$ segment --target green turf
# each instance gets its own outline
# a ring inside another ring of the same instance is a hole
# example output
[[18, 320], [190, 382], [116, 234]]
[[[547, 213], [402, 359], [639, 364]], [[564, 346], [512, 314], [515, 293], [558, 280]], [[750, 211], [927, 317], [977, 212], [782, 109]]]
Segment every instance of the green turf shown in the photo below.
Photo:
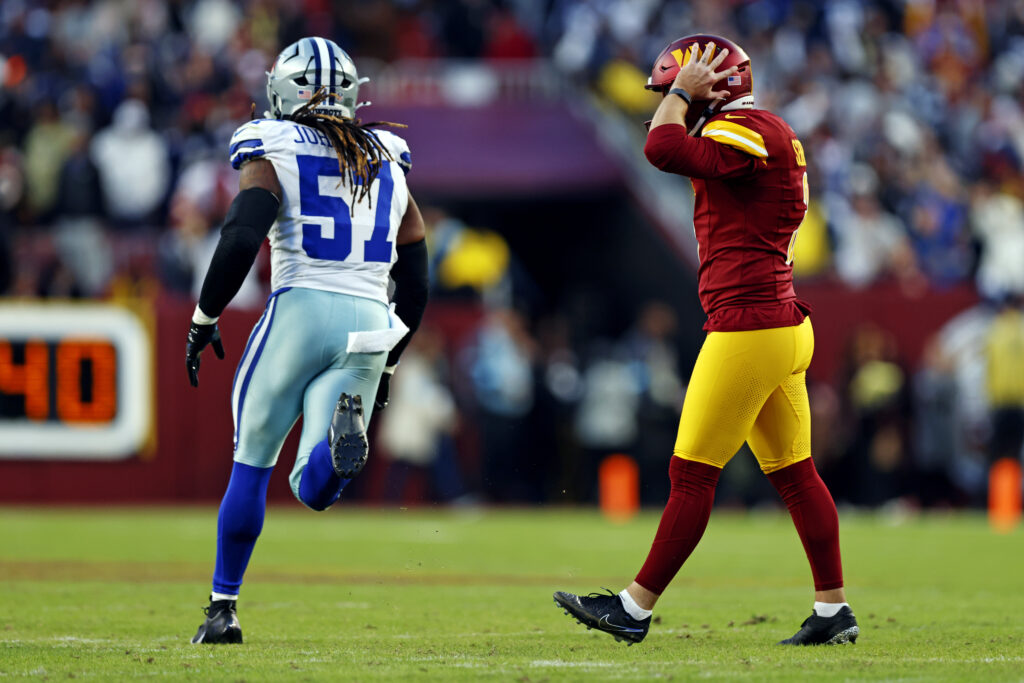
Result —
[[979, 516], [935, 516], [895, 521], [873, 516], [844, 516], [843, 541], [848, 590], [863, 631], [857, 645], [828, 648], [781, 648], [772, 643], [794, 632], [810, 608], [809, 571], [789, 519], [777, 513], [716, 513], [701, 546], [659, 604], [657, 623], [645, 642], [630, 649], [595, 631], [587, 632], [552, 606], [552, 590], [592, 591], [603, 585], [619, 590], [641, 564], [658, 519], [651, 513], [617, 526], [588, 511], [370, 511], [341, 507], [323, 515], [287, 506], [270, 510], [239, 606], [246, 642], [243, 646], [193, 646], [187, 643], [201, 619], [212, 563], [215, 509], [0, 510], [0, 678], [123, 680], [136, 677], [207, 680], [579, 680], [583, 679], [912, 680], [1024, 680], [1024, 534], [996, 535]]

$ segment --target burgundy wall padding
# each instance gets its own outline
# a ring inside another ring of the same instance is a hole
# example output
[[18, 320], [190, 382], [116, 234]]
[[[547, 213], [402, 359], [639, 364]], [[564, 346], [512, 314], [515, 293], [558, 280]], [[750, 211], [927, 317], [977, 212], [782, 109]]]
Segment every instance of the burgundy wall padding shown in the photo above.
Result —
[[931, 291], [918, 297], [905, 294], [896, 283], [883, 283], [861, 291], [852, 291], [836, 283], [797, 283], [797, 295], [812, 305], [813, 311], [811, 315], [815, 334], [815, 351], [809, 374], [814, 380], [830, 382], [837, 382], [848, 341], [858, 326], [872, 324], [888, 332], [895, 338], [900, 360], [912, 368], [916, 366], [928, 340], [947, 322], [957, 314], [978, 303], [978, 297], [973, 288], [966, 286], [940, 291]]
[[[220, 361], [210, 352], [204, 353], [199, 390], [189, 386], [184, 367], [184, 338], [194, 303], [165, 297], [155, 304], [156, 332], [155, 398], [157, 407], [157, 446], [152, 454], [115, 462], [68, 462], [28, 460], [0, 460], [0, 503], [83, 503], [212, 502], [220, 499], [231, 467], [232, 423], [229, 398], [234, 369], [259, 311], [227, 311], [220, 324], [228, 359]], [[816, 349], [810, 375], [822, 381], [835, 381], [850, 333], [867, 320], [894, 334], [904, 361], [915, 364], [928, 338], [957, 313], [978, 302], [971, 288], [930, 293], [918, 298], [907, 297], [896, 287], [883, 285], [856, 293], [836, 285], [799, 283], [798, 292], [814, 306]], [[425, 323], [436, 325], [454, 349], [473, 329], [482, 312], [467, 304], [432, 305]], [[269, 497], [273, 500], [293, 500], [286, 480], [298, 442], [296, 429], [283, 448], [280, 465], [272, 480]], [[383, 487], [372, 484], [382, 476], [387, 463], [373, 457], [353, 494], [370, 498]]]

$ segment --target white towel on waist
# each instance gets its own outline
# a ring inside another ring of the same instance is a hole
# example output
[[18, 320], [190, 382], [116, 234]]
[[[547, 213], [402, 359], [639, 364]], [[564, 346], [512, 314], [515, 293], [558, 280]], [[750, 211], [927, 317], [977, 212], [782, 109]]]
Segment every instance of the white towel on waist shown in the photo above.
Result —
[[395, 304], [391, 303], [388, 311], [389, 327], [384, 329], [353, 332], [348, 333], [347, 353], [373, 353], [390, 351], [405, 335], [410, 330], [395, 312]]

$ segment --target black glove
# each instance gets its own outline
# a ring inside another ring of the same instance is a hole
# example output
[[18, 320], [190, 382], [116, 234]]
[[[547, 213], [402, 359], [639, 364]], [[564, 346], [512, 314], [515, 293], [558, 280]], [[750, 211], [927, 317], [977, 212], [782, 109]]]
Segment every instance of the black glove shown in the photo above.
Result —
[[387, 407], [389, 403], [390, 389], [390, 382], [394, 372], [395, 366], [385, 368], [381, 376], [374, 404], [375, 410], [380, 411]]
[[208, 344], [212, 344], [213, 349], [219, 359], [224, 359], [225, 355], [219, 331], [216, 323], [207, 325], [202, 325], [192, 322], [187, 336], [186, 353], [186, 368], [189, 380], [193, 387], [198, 387], [198, 373], [200, 366], [200, 355], [202, 351]]

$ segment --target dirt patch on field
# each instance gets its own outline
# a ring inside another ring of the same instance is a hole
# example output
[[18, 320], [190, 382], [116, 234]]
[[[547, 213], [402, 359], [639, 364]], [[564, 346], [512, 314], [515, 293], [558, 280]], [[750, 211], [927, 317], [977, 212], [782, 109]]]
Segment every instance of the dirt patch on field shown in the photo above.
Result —
[[212, 568], [196, 564], [186, 563], [130, 563], [108, 562], [44, 561], [0, 561], [0, 579], [7, 580], [63, 581], [76, 580], [111, 581], [192, 581], [199, 577], [208, 578]]
[[[55, 561], [0, 561], [0, 580], [68, 581], [189, 582], [209, 580], [213, 566], [189, 563], [130, 563]], [[290, 584], [303, 583], [362, 585], [424, 585], [451, 586], [468, 585], [491, 586], [556, 586], [566, 584], [565, 576], [537, 575], [458, 574], [447, 574], [407, 571], [383, 573], [325, 572], [312, 569], [308, 571], [283, 571], [255, 566], [247, 573], [247, 579], [260, 582]], [[600, 578], [572, 577], [573, 585], [589, 586], [599, 584]]]

